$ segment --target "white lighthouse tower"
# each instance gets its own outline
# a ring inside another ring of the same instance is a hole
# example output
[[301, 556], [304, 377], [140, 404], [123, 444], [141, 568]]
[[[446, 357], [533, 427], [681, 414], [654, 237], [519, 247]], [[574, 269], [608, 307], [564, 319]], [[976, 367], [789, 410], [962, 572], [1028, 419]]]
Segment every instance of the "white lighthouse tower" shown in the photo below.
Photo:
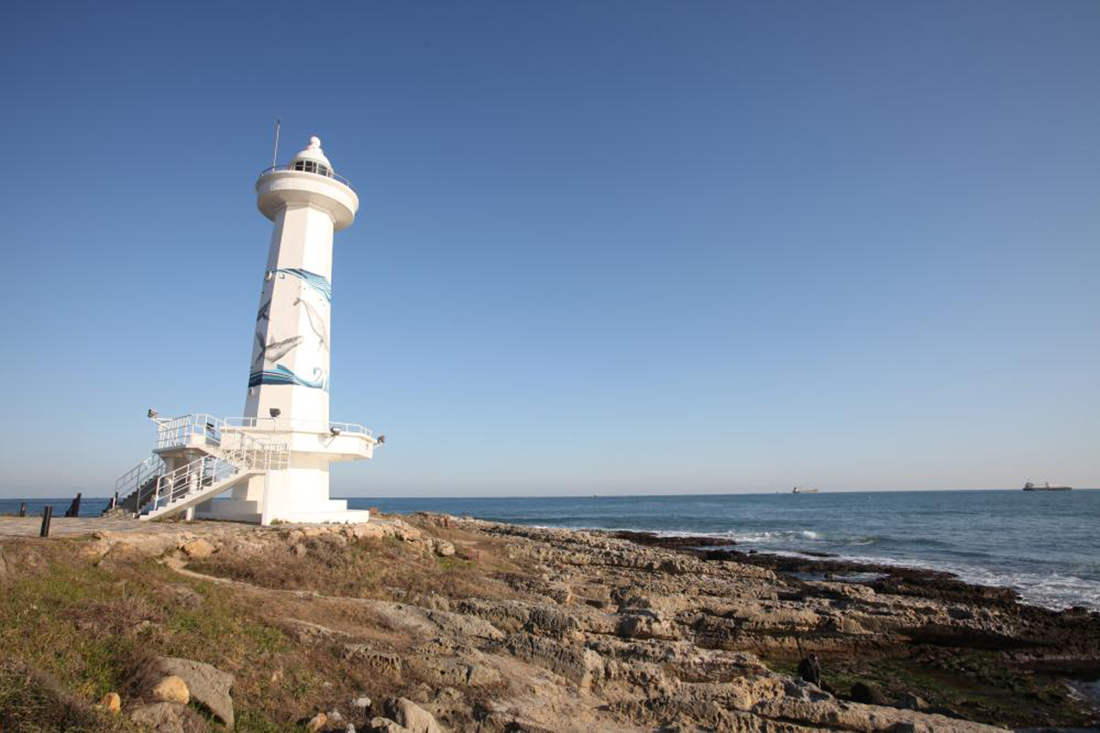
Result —
[[144, 519], [185, 513], [203, 518], [261, 522], [360, 522], [369, 520], [367, 511], [349, 511], [344, 500], [329, 499], [329, 465], [333, 462], [371, 458], [378, 440], [360, 424], [329, 422], [333, 234], [353, 224], [359, 199], [345, 179], [336, 175], [316, 136], [288, 165], [264, 170], [256, 184], [258, 208], [274, 225], [255, 322], [254, 341], [243, 417], [218, 419], [205, 414], [163, 420], [151, 410], [150, 415], [158, 424], [158, 446], [151, 457], [120, 479], [115, 489], [126, 496], [122, 505]]

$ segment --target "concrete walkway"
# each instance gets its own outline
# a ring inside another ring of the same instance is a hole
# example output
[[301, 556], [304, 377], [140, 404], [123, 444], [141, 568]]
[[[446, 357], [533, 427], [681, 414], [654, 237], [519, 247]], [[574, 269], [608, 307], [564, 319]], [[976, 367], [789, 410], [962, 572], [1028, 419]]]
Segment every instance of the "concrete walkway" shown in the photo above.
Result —
[[[133, 519], [112, 519], [93, 517], [67, 518], [55, 516], [51, 522], [50, 537], [59, 537], [87, 535], [96, 532], [129, 532], [151, 534], [178, 533], [182, 531], [194, 531], [205, 528], [226, 528], [226, 522], [198, 522], [186, 523], [141, 521]], [[0, 517], [0, 537], [38, 537], [41, 526], [41, 516], [36, 517]], [[253, 525], [232, 523], [232, 529], [237, 530], [252, 528], [261, 529], [260, 525]]]

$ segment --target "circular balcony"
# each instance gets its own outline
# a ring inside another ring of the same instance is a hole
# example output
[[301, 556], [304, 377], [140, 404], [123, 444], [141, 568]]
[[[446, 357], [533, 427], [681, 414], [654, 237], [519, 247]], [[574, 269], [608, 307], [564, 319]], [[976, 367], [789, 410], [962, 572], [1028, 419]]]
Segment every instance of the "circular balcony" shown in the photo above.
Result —
[[289, 205], [311, 205], [326, 211], [332, 218], [335, 231], [340, 231], [352, 224], [359, 205], [358, 195], [347, 179], [334, 173], [329, 167], [319, 162], [299, 159], [288, 165], [273, 166], [262, 171], [256, 183], [258, 209], [270, 220], [274, 221], [282, 210]]
[[304, 161], [300, 160], [293, 163], [273, 166], [263, 170], [260, 175], [260, 178], [276, 172], [289, 171], [308, 173], [322, 177], [336, 180], [354, 191], [355, 190], [348, 179], [334, 172], [325, 166], [312, 161]]

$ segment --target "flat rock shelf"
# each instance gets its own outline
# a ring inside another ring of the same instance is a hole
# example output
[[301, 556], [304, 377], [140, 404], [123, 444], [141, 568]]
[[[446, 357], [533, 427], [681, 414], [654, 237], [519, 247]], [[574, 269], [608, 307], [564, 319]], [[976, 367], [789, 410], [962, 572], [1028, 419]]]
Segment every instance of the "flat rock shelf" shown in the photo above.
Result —
[[[666, 539], [651, 534], [535, 528], [423, 513], [353, 525], [282, 525], [266, 528], [225, 523], [59, 520], [51, 540], [37, 539], [37, 519], [0, 521], [0, 727], [14, 730], [27, 723], [107, 731], [131, 724], [214, 730], [232, 716], [237, 730], [273, 730], [300, 725], [316, 730], [588, 731], [977, 731], [1048, 726], [1083, 727], [1100, 722], [1089, 696], [1100, 670], [1100, 614], [1078, 609], [1057, 612], [1021, 604], [1012, 591], [968, 585], [944, 573], [742, 552], [727, 539]], [[201, 670], [221, 683], [216, 698], [194, 681], [188, 703], [151, 698], [150, 671]]]

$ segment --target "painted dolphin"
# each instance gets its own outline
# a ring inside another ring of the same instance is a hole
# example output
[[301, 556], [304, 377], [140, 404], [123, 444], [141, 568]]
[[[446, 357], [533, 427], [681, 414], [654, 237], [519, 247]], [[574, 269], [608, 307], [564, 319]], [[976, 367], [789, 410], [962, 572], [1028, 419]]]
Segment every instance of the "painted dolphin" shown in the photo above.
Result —
[[311, 327], [320, 340], [320, 345], [329, 351], [328, 336], [324, 321], [313, 306], [299, 297], [291, 304], [297, 306], [300, 302], [304, 307]]
[[302, 336], [294, 336], [285, 340], [277, 342], [273, 336], [270, 342], [265, 347], [261, 334], [257, 333], [256, 336], [260, 347], [260, 351], [255, 361], [258, 363], [262, 360], [273, 364], [291, 351], [304, 340]]

